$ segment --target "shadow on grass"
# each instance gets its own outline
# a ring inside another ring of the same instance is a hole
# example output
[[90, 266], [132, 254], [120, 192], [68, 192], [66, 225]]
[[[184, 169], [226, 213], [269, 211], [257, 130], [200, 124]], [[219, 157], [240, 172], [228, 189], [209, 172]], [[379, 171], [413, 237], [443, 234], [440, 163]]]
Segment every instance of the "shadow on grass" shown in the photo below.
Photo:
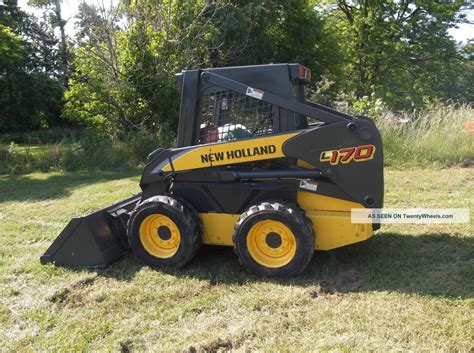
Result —
[[139, 169], [125, 169], [117, 171], [73, 172], [44, 174], [45, 178], [40, 178], [29, 175], [12, 175], [0, 176], [0, 202], [13, 201], [43, 200], [46, 199], [59, 199], [67, 196], [76, 188], [82, 185], [87, 185], [103, 181], [108, 181], [141, 175]]
[[[410, 236], [388, 233], [382, 233], [365, 242], [327, 252], [318, 251], [304, 274], [296, 278], [286, 279], [266, 279], [248, 274], [238, 265], [237, 257], [229, 247], [203, 246], [195, 258], [184, 269], [167, 272], [177, 277], [191, 277], [209, 281], [209, 285], [240, 285], [251, 282], [268, 282], [291, 286], [301, 286], [307, 288], [310, 297], [327, 294], [342, 295], [346, 293], [381, 291], [398, 292], [410, 294], [464, 298], [474, 297], [474, 239], [455, 237], [445, 234], [429, 234], [417, 236]], [[129, 257], [105, 270], [98, 271], [99, 275], [126, 281], [130, 281], [143, 266], [136, 258]]]

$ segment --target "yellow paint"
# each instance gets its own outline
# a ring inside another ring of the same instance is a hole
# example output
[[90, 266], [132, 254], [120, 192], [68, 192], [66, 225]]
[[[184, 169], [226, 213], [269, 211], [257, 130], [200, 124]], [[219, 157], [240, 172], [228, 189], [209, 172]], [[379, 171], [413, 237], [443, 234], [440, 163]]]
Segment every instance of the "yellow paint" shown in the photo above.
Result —
[[306, 211], [309, 210], [320, 210], [343, 211], [350, 212], [352, 208], [365, 208], [360, 204], [355, 202], [349, 201], [327, 196], [312, 193], [308, 192], [297, 192], [297, 201], [298, 205]]
[[[272, 220], [263, 220], [252, 226], [247, 235], [247, 248], [252, 259], [261, 265], [270, 268], [279, 268], [285, 266], [294, 258], [296, 251], [296, 239], [293, 233], [286, 225], [281, 222]], [[267, 237], [271, 234], [280, 238], [281, 243], [276, 247], [269, 246], [267, 242]]]
[[313, 165], [303, 160], [298, 159], [297, 162], [297, 166], [302, 168], [309, 169], [315, 169], [317, 168]]
[[[192, 149], [185, 153], [176, 157], [172, 162], [175, 171], [189, 170], [208, 167], [233, 164], [285, 157], [282, 151], [282, 144], [290, 138], [295, 136], [299, 133], [284, 134], [240, 140], [229, 142], [222, 142], [213, 144], [209, 144]], [[171, 165], [169, 163], [161, 169], [165, 172], [172, 171]], [[261, 151], [266, 149], [268, 153], [252, 154], [255, 149]]]
[[232, 235], [233, 237], [234, 228], [240, 217], [239, 214], [208, 213], [207, 213], [201, 213], [200, 215], [203, 225], [204, 234], [203, 235], [203, 242], [206, 244], [218, 245], [233, 246]]
[[[146, 217], [140, 224], [139, 233], [141, 243], [147, 252], [151, 255], [160, 258], [169, 258], [175, 255], [179, 248], [181, 238], [180, 236], [180, 232], [176, 224], [167, 216], [160, 214], [153, 214]], [[170, 238], [165, 240], [158, 235], [158, 229], [161, 227], [166, 227], [170, 232]]]
[[[320, 195], [307, 192], [297, 192], [297, 198], [298, 204], [305, 211], [306, 215], [312, 222], [316, 237], [315, 249], [320, 250], [329, 250], [365, 240], [371, 237], [373, 233], [371, 224], [351, 224], [351, 208], [363, 208], [363, 206], [357, 203], [327, 196]], [[235, 225], [239, 219], [240, 215], [236, 214], [202, 213], [200, 215], [203, 223], [204, 231], [204, 243], [218, 245], [233, 246], [232, 237]]]
[[307, 192], [297, 192], [297, 199], [299, 206], [304, 209], [307, 217], [312, 221], [314, 230], [316, 235], [316, 250], [329, 250], [365, 240], [371, 237], [373, 233], [371, 223], [365, 224], [351, 224], [351, 208], [363, 208], [363, 206], [357, 203], [327, 196], [315, 194]]

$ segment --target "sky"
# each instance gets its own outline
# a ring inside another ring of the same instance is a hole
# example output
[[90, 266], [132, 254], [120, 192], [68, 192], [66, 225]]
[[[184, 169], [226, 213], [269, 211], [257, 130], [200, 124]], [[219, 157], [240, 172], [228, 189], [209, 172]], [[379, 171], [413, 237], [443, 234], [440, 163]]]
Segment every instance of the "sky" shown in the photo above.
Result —
[[[66, 31], [69, 36], [73, 36], [75, 31], [74, 30], [74, 17], [78, 10], [78, 6], [81, 1], [73, 0], [63, 0], [62, 7], [62, 14], [64, 19], [67, 20]], [[461, 42], [467, 42], [468, 39], [474, 39], [474, 24], [461, 24], [456, 28], [449, 29], [449, 33], [453, 36], [456, 41]], [[24, 10], [28, 12], [38, 14], [38, 10], [34, 10], [27, 5], [28, 0], [18, 0], [18, 5]], [[469, 10], [467, 17], [470, 22], [474, 23], [474, 10]], [[113, 3], [117, 3], [117, 0], [95, 0], [103, 2], [107, 6]], [[87, 1], [85, 2], [96, 2], [92, 0]]]
[[[67, 21], [66, 28], [66, 32], [69, 36], [73, 37], [75, 32], [74, 25], [75, 20], [74, 18], [78, 11], [78, 6], [83, 1], [75, 0], [63, 0], [61, 6], [61, 10], [63, 19]], [[33, 8], [27, 5], [28, 0], [18, 0], [18, 6], [23, 10], [27, 12], [35, 14], [39, 16], [41, 15], [41, 11]], [[114, 3], [118, 3], [118, 0], [85, 0], [85, 2], [90, 3], [96, 3], [99, 1], [107, 7]]]
[[466, 24], [468, 23], [458, 25], [458, 28], [453, 28], [449, 30], [449, 32], [455, 39], [457, 41], [467, 42], [468, 39], [474, 39], [474, 10], [470, 10], [467, 14], [467, 19], [472, 23], [470, 24]]

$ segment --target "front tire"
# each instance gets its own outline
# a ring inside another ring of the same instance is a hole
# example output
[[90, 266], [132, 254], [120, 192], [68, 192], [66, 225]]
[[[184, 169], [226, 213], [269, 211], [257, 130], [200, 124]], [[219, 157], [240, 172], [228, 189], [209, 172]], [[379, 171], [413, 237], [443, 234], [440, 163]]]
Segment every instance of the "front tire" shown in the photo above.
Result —
[[140, 203], [132, 212], [128, 224], [128, 236], [131, 247], [135, 255], [148, 265], [157, 268], [181, 268], [192, 259], [202, 244], [202, 234], [201, 225], [196, 211], [184, 201], [168, 196], [154, 196]]
[[253, 206], [243, 213], [236, 225], [233, 238], [234, 244], [234, 250], [237, 254], [240, 262], [250, 272], [258, 275], [272, 277], [295, 276], [303, 272], [311, 260], [314, 251], [315, 239], [312, 223], [298, 206], [285, 201], [275, 201], [273, 202], [263, 202]]

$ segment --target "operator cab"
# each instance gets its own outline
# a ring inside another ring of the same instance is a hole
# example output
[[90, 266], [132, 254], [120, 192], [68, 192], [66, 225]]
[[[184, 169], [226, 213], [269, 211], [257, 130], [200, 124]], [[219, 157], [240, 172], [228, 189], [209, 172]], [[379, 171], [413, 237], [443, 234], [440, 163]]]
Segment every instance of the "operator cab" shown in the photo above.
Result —
[[214, 85], [207, 84], [199, 80], [202, 70], [194, 70], [184, 71], [176, 75], [178, 86], [181, 92], [181, 107], [178, 134], [178, 147], [235, 140], [245, 138], [308, 128], [307, 118], [299, 114], [286, 110], [262, 100], [262, 95], [266, 91], [297, 102], [305, 103], [305, 93], [304, 84], [311, 81], [311, 71], [302, 65], [296, 64], [271, 64], [254, 66], [207, 69], [206, 72], [214, 73], [229, 79], [243, 83], [249, 86], [245, 94]]

